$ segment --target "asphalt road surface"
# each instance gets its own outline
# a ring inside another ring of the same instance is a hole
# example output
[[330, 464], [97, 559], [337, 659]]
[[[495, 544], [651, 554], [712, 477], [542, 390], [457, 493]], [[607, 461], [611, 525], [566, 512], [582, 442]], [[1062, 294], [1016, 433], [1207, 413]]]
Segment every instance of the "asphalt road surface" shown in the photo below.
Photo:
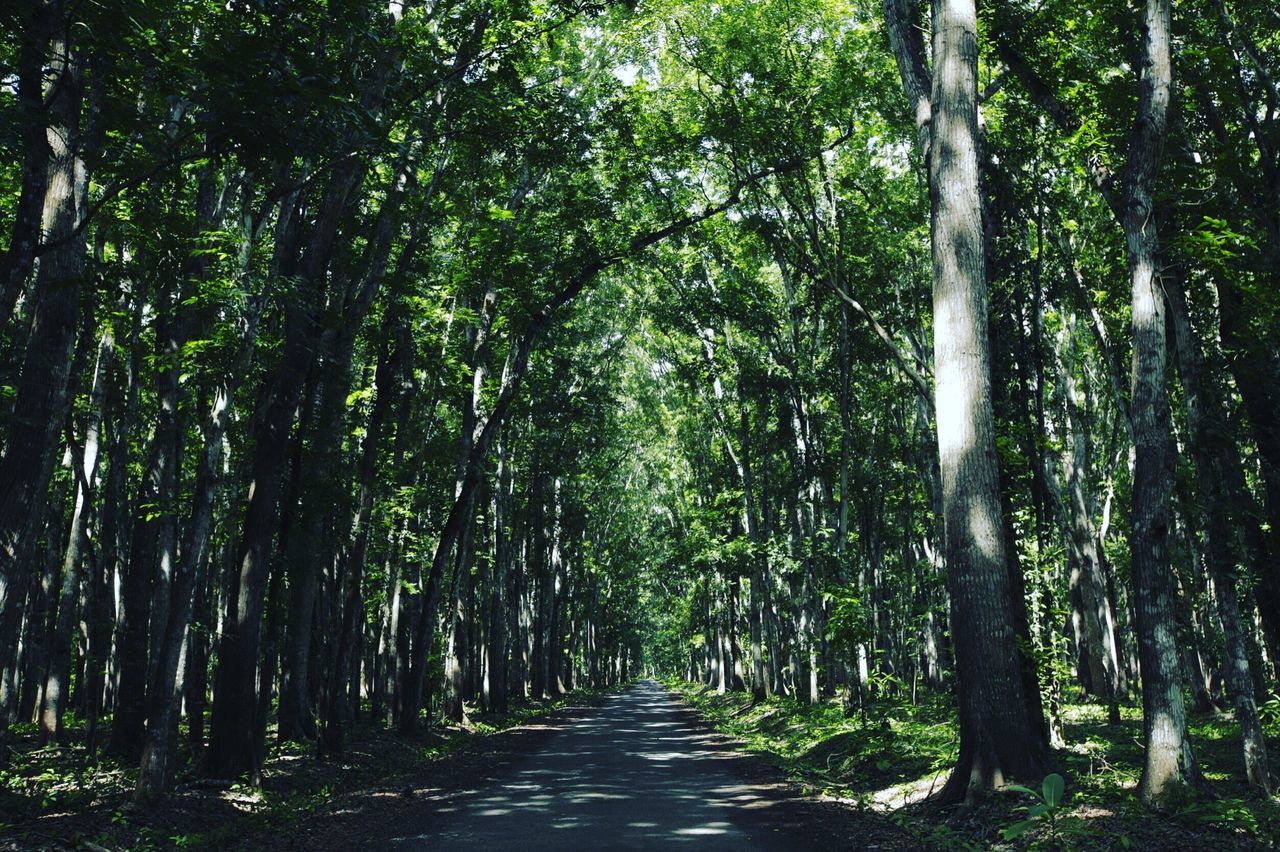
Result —
[[799, 841], [795, 799], [778, 784], [752, 779], [735, 765], [741, 756], [701, 726], [692, 712], [656, 683], [642, 682], [605, 700], [592, 715], [578, 720], [551, 736], [541, 748], [503, 770], [488, 786], [462, 794], [440, 808], [430, 828], [410, 828], [389, 839], [399, 849], [458, 850], [574, 850], [580, 852], [607, 849], [736, 849], [793, 850], [811, 845]]

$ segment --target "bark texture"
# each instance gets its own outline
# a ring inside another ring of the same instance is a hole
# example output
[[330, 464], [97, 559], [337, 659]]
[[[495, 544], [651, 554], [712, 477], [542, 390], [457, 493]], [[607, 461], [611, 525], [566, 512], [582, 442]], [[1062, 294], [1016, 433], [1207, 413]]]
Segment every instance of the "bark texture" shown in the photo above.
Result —
[[1139, 102], [1125, 167], [1123, 221], [1131, 286], [1133, 351], [1131, 403], [1134, 447], [1132, 556], [1140, 668], [1143, 686], [1145, 762], [1139, 788], [1142, 800], [1159, 807], [1195, 777], [1195, 768], [1187, 732], [1176, 624], [1176, 583], [1170, 562], [1170, 502], [1173, 484], [1173, 452], [1166, 380], [1166, 308], [1159, 274], [1160, 256], [1154, 209], [1153, 189], [1168, 131], [1168, 114], [1172, 84], [1170, 0], [1147, 0], [1143, 20], [1143, 57], [1139, 83]]
[[933, 39], [932, 139], [929, 162], [932, 212], [935, 390], [946, 548], [958, 682], [961, 739], [958, 763], [942, 794], [945, 799], [973, 799], [1016, 778], [1034, 782], [1046, 773], [1047, 750], [1033, 699], [1024, 688], [1021, 656], [1015, 640], [1015, 616], [1003, 532], [990, 377], [986, 282], [978, 166], [977, 17], [973, 0], [940, 0], [934, 8]]

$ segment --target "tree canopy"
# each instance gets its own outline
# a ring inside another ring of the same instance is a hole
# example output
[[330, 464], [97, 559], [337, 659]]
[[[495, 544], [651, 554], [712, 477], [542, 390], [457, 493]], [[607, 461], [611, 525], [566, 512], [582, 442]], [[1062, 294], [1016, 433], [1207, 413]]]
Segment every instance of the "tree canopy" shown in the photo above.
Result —
[[7, 247], [0, 274], [0, 745], [73, 742], [138, 769], [139, 796], [167, 793], [179, 776], [256, 777], [276, 739], [339, 755], [360, 719], [404, 732], [647, 673], [862, 712], [882, 700], [946, 702], [959, 748], [944, 799], [972, 801], [1013, 780], [1036, 785], [1057, 763], [1070, 705], [1144, 709], [1141, 798], [1159, 808], [1203, 788], [1187, 714], [1229, 708], [1237, 722], [1239, 774], [1264, 797], [1274, 789], [1266, 751], [1280, 640], [1280, 16], [1266, 0], [945, 3], [845, 0], [502, 0], [19, 1], [0, 16], [0, 225]]

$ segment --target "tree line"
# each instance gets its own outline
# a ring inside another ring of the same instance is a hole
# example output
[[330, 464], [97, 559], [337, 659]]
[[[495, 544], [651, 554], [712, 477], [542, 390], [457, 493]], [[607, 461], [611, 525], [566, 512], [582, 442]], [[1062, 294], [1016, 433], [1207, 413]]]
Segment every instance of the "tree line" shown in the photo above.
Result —
[[958, 766], [942, 795], [955, 800], [1050, 771], [1064, 704], [1079, 694], [1118, 714], [1140, 692], [1146, 729], [1142, 798], [1159, 805], [1198, 777], [1184, 701], [1234, 710], [1249, 782], [1272, 790], [1259, 709], [1274, 687], [1280, 643], [1280, 438], [1275, 290], [1280, 262], [1279, 20], [1267, 3], [1142, 4], [1007, 3], [823, 2], [347, 2], [113, 3], [25, 0], [4, 13], [2, 225], [10, 240], [0, 275], [0, 754], [11, 726], [53, 743], [83, 722], [84, 746], [138, 766], [140, 795], [167, 792], [188, 760], [213, 778], [258, 774], [272, 737], [336, 753], [359, 718], [403, 729], [661, 670], [731, 689], [864, 706], [882, 694], [953, 693], [959, 726]]
[[[1167, 807], [1201, 782], [1187, 712], [1229, 707], [1238, 721], [1242, 775], [1260, 792], [1273, 790], [1260, 709], [1275, 689], [1275, 387], [1276, 113], [1275, 11], [1224, 2], [1203, 9], [1150, 1], [1136, 20], [1122, 7], [938, 4], [885, 1], [862, 54], [842, 43], [825, 66], [800, 47], [782, 51], [777, 119], [794, 128], [794, 106], [829, 73], [853, 74], [854, 134], [840, 153], [753, 191], [734, 220], [666, 264], [677, 272], [671, 313], [661, 315], [663, 357], [674, 366], [672, 393], [690, 413], [670, 437], [691, 466], [677, 507], [681, 562], [702, 568], [684, 581], [685, 609], [663, 627], [665, 664], [716, 687], [820, 701], [840, 693], [852, 708], [885, 696], [940, 691], [956, 696], [960, 748], [942, 800], [972, 799], [1014, 777], [1038, 780], [1052, 770], [1067, 703], [1097, 700], [1118, 723], [1122, 704], [1140, 697], [1144, 724], [1141, 799]], [[742, 39], [743, 17], [707, 27], [707, 52], [692, 59], [710, 80], [740, 79], [743, 69], [715, 38]], [[784, 3], [778, 30], [804, 29]]]

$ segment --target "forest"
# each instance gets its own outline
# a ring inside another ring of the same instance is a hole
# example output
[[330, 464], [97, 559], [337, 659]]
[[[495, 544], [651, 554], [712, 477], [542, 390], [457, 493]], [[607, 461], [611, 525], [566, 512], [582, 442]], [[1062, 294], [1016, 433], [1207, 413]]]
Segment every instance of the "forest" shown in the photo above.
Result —
[[593, 713], [668, 713], [730, 737], [824, 809], [845, 849], [873, 825], [889, 848], [1266, 848], [1280, 833], [1280, 105], [1280, 6], [1257, 0], [350, 0], [10, 0], [0, 17], [0, 848], [317, 848], [346, 805], [369, 823], [331, 848], [377, 845], [373, 788], [406, 789], [404, 812], [449, 811], [411, 778], [460, 789], [540, 724], [573, 727]]

